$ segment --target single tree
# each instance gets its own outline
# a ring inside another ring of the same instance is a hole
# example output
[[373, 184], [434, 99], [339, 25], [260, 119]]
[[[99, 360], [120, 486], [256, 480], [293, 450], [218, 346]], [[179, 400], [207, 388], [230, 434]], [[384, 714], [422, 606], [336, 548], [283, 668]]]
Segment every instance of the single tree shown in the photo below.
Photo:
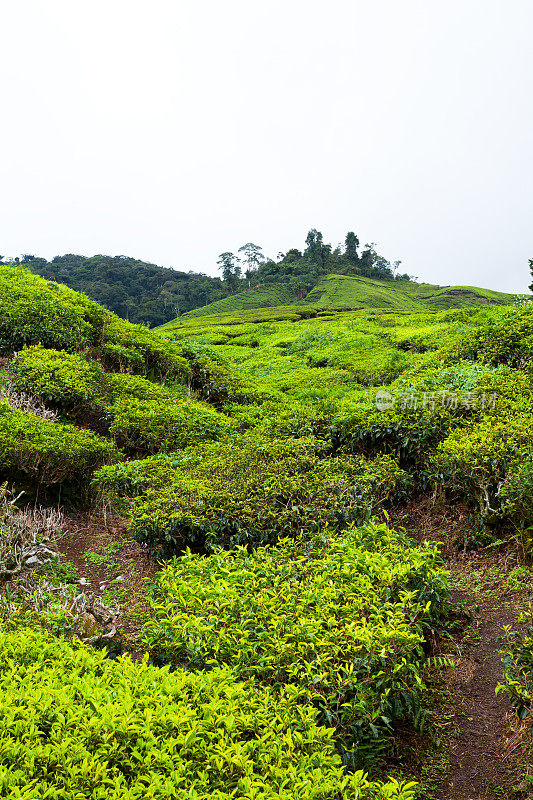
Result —
[[256, 272], [260, 265], [265, 262], [265, 258], [262, 252], [262, 248], [250, 242], [239, 248], [238, 252], [245, 254], [243, 259], [247, 266], [245, 273], [248, 282], [248, 286], [250, 286], [252, 274]]
[[235, 265], [238, 260], [234, 254], [230, 252], [225, 252], [221, 254], [220, 253], [217, 263], [219, 265], [218, 269], [222, 271], [222, 280], [227, 282], [231, 282]]
[[359, 240], [354, 232], [348, 232], [345, 238], [345, 255], [349, 262], [354, 264], [359, 261], [359, 256], [358, 252]]

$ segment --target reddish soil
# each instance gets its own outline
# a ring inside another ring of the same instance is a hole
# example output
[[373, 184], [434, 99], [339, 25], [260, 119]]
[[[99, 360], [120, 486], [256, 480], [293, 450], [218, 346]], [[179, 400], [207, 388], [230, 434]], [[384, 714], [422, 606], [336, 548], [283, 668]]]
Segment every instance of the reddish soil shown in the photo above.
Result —
[[148, 583], [157, 570], [157, 565], [148, 558], [144, 549], [130, 536], [127, 519], [117, 517], [104, 519], [101, 515], [79, 515], [66, 518], [66, 531], [58, 543], [58, 549], [65, 559], [76, 567], [80, 578], [87, 581], [86, 590], [100, 596], [113, 589], [121, 594], [118, 603], [120, 610], [119, 623], [127, 651], [137, 658], [142, 654], [138, 639], [149, 608], [146, 596]]

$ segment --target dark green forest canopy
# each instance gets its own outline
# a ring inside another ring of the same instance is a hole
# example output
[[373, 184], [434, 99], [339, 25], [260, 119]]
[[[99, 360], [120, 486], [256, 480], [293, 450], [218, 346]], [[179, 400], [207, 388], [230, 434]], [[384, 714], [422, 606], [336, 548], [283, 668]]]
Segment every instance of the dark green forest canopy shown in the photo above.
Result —
[[50, 261], [36, 256], [23, 256], [21, 260], [31, 271], [44, 277], [64, 284], [77, 291], [83, 292], [121, 317], [136, 323], [146, 323], [152, 326], [163, 324], [190, 310], [222, 298], [227, 294], [220, 279], [199, 273], [178, 271], [142, 261], [131, 257], [98, 255], [87, 257], [71, 254], [55, 257]]

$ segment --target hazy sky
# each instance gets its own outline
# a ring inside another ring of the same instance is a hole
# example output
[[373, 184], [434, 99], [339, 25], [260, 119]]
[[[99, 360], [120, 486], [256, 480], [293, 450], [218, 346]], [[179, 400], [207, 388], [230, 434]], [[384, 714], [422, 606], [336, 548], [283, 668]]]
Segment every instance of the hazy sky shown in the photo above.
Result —
[[130, 255], [163, 265], [215, 273], [217, 255], [253, 240], [270, 255], [303, 245], [307, 229], [316, 226], [335, 245], [351, 229], [391, 260], [402, 259], [402, 269], [432, 283], [469, 284], [523, 292], [530, 281], [528, 259], [533, 257], [533, 59], [531, 55], [533, 1], [526, 0], [180, 0], [21, 0], [1, 3], [0, 253], [11, 256], [29, 252], [47, 257], [65, 253]]

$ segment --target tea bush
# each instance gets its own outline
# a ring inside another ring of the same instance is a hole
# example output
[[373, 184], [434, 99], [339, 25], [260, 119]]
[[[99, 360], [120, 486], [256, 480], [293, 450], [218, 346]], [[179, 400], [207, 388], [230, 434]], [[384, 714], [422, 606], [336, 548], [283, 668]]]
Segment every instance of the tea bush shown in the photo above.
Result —
[[121, 398], [135, 398], [139, 400], [159, 403], [174, 402], [178, 399], [186, 397], [187, 391], [185, 386], [178, 384], [163, 385], [149, 380], [139, 375], [134, 375], [127, 373], [108, 373], [105, 378], [107, 395], [114, 401]]
[[153, 378], [179, 377], [184, 381], [189, 377], [190, 371], [187, 361], [184, 357], [181, 348], [167, 338], [141, 325], [135, 325], [113, 316], [105, 328], [101, 352], [105, 365], [109, 369], [143, 374]]
[[62, 349], [72, 352], [100, 342], [105, 321], [111, 314], [83, 295], [56, 283], [47, 281], [23, 268], [11, 265], [0, 265], [0, 350], [6, 353], [20, 350], [26, 345], [39, 343], [46, 347]]
[[95, 362], [90, 362], [78, 355], [56, 350], [48, 349], [35, 345], [24, 349], [18, 353], [14, 366], [17, 374], [13, 384], [17, 390], [37, 395], [43, 399], [65, 407], [71, 407], [77, 404], [95, 401], [101, 393], [103, 378], [103, 372]]
[[153, 605], [154, 618], [145, 627], [145, 642], [161, 662], [192, 669], [212, 668], [227, 663], [238, 676], [271, 686], [294, 684], [308, 691], [328, 726], [333, 724], [346, 749], [375, 737], [394, 718], [408, 716], [416, 722], [420, 719], [419, 695], [423, 685], [419, 673], [424, 623], [433, 624], [448, 602], [449, 593], [436, 546], [415, 547], [402, 533], [395, 533], [383, 525], [369, 523], [361, 528], [351, 528], [338, 535], [326, 529], [313, 537], [304, 537], [253, 550], [221, 551], [206, 557], [189, 553], [168, 563], [157, 577]]
[[109, 411], [112, 421], [109, 429], [120, 445], [133, 452], [154, 453], [160, 450], [166, 451], [173, 450], [206, 440], [221, 438], [229, 429], [232, 423], [223, 415], [206, 405], [191, 400], [153, 401], [121, 396], [117, 399]]
[[0, 401], [0, 469], [5, 475], [7, 471], [15, 470], [42, 484], [52, 484], [86, 477], [94, 468], [117, 459], [118, 453], [113, 443], [90, 431], [50, 421], [42, 417], [13, 408], [6, 401]]
[[[482, 519], [487, 522], [494, 521], [505, 514], [501, 502], [504, 498], [498, 495], [505, 484], [510, 490], [513, 484], [505, 483], [509, 472], [516, 474], [520, 464], [525, 460], [533, 445], [533, 415], [523, 414], [509, 419], [487, 415], [479, 422], [464, 429], [453, 431], [438, 447], [431, 459], [431, 467], [434, 479], [453, 490], [470, 498], [477, 503]], [[506, 513], [512, 513], [512, 505], [506, 504]]]
[[530, 369], [533, 362], [533, 308], [529, 306], [499, 309], [492, 311], [490, 316], [464, 339], [460, 338], [452, 345], [450, 354], [452, 358], [458, 354], [462, 357], [480, 361], [492, 366], [505, 365], [516, 368], [525, 368]]
[[229, 669], [214, 669], [204, 673], [164, 670], [126, 660], [111, 661], [105, 654], [34, 630], [22, 629], [12, 633], [0, 633], [0, 709], [3, 718], [0, 736], [0, 791], [3, 796], [23, 800], [146, 800], [213, 800], [224, 800], [236, 797], [271, 800], [377, 800], [413, 800], [415, 784], [369, 782], [362, 772], [346, 775], [331, 744], [331, 731], [316, 724], [314, 710], [301, 704], [297, 689], [290, 688], [279, 694], [237, 683]]
[[185, 453], [172, 478], [168, 479], [167, 466], [163, 465], [163, 480], [155, 481], [132, 505], [132, 530], [136, 538], [152, 550], [168, 554], [189, 546], [198, 549], [275, 542], [279, 537], [314, 531], [327, 524], [343, 526], [354, 520], [362, 520], [394, 494], [406, 492], [411, 483], [409, 477], [393, 459], [384, 456], [369, 462], [365, 458], [348, 456], [325, 458], [325, 446], [313, 439], [271, 440], [251, 436], [202, 447]]
[[189, 364], [191, 375], [189, 379], [189, 386], [198, 393], [201, 399], [205, 400], [218, 408], [229, 402], [245, 403], [254, 402], [258, 397], [257, 389], [241, 379], [224, 360], [208, 349], [188, 341], [183, 347], [183, 353]]
[[510, 626], [504, 626], [504, 647], [501, 652], [504, 671], [504, 681], [497, 688], [497, 693], [504, 690], [522, 721], [532, 713], [533, 685], [533, 613], [530, 605], [529, 610], [517, 618], [522, 630], [512, 630]]

